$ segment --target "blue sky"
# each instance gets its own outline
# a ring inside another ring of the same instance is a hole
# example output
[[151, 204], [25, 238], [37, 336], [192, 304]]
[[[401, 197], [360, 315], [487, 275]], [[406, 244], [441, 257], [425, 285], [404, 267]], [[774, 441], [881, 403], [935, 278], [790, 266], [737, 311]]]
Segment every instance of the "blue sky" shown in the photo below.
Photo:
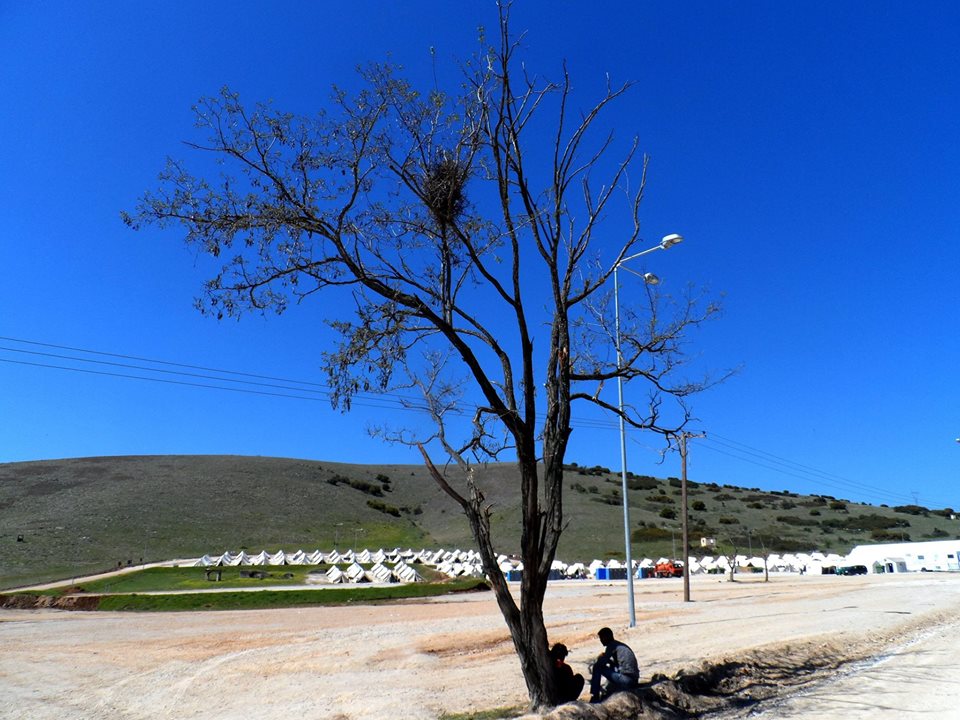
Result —
[[[954, 3], [604, 3], [538, 2], [516, 2], [512, 28], [525, 31], [523, 56], [536, 73], [555, 78], [566, 59], [581, 98], [596, 97], [606, 76], [637, 85], [608, 119], [622, 139], [636, 134], [651, 160], [642, 221], [651, 244], [670, 231], [684, 234], [685, 244], [651, 256], [646, 266], [676, 290], [691, 282], [724, 297], [724, 317], [694, 337], [696, 353], [713, 368], [742, 367], [737, 377], [694, 400], [697, 425], [709, 438], [691, 443], [691, 479], [822, 494], [877, 503], [960, 507], [960, 408], [958, 308], [960, 304], [960, 142], [960, 6]], [[118, 219], [155, 181], [167, 155], [190, 159], [191, 104], [227, 84], [249, 101], [272, 99], [278, 108], [311, 114], [325, 103], [332, 83], [351, 86], [356, 64], [393, 57], [416, 83], [433, 85], [432, 46], [440, 83], [457, 81], [456, 58], [475, 45], [477, 25], [495, 26], [493, 3], [361, 2], [346, 3], [0, 3], [0, 269], [0, 462], [97, 455], [182, 453], [270, 455], [354, 462], [418, 462], [408, 451], [368, 438], [367, 424], [392, 410], [373, 400], [342, 417], [322, 397], [323, 303], [295, 308], [284, 316], [220, 322], [203, 318], [192, 307], [206, 268], [174, 231], [131, 231]], [[246, 384], [233, 386], [296, 398], [129, 379], [122, 374], [228, 386], [221, 372], [218, 381], [50, 357], [62, 355], [206, 375], [211, 372], [145, 362], [151, 360], [302, 381], [295, 391]], [[612, 420], [606, 428], [587, 424], [575, 430], [568, 460], [619, 468], [618, 436]], [[631, 433], [628, 467], [639, 474], [680, 475], [676, 454], [660, 462], [656, 439]], [[140, 361], [82, 353], [78, 349], [131, 356]]]

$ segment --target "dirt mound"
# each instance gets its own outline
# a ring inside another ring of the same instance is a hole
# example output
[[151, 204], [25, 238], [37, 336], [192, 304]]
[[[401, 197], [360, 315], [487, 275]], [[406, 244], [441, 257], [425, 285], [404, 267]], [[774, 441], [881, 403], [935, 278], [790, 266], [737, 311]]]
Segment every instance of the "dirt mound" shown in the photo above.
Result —
[[704, 663], [693, 671], [681, 671], [672, 677], [656, 675], [634, 693], [619, 693], [596, 705], [580, 702], [563, 705], [543, 716], [543, 720], [683, 720], [694, 718], [729, 716], [763, 703], [795, 692], [835, 674], [845, 666], [868, 658], [867, 648], [853, 650], [822, 642], [806, 642], [765, 647], [738, 657]]
[[19, 609], [55, 609], [88, 611], [97, 610], [99, 606], [99, 596], [79, 595], [56, 596], [25, 593], [0, 594], [0, 608]]

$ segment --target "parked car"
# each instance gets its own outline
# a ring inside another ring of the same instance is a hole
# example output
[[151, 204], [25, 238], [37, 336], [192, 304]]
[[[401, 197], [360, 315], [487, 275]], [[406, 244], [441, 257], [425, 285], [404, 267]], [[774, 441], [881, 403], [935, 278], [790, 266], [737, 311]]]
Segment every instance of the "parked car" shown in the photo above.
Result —
[[835, 571], [837, 575], [864, 575], [868, 573], [867, 567], [863, 565], [853, 565], [851, 566], [845, 566], [837, 567]]

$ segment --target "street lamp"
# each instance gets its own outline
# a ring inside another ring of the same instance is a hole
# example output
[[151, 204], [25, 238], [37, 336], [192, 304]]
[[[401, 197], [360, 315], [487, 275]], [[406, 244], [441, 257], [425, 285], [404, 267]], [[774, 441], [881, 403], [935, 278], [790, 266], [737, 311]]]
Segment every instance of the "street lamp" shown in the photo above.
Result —
[[[683, 241], [682, 235], [670, 234], [663, 237], [658, 245], [619, 260], [613, 268], [615, 312], [615, 339], [617, 358], [618, 382], [618, 397], [621, 463], [621, 482], [627, 575], [629, 618], [629, 627], [636, 627], [634, 595], [632, 555], [631, 548], [627, 477], [626, 450], [626, 429], [624, 415], [623, 379], [621, 373], [623, 362], [621, 344], [619, 303], [619, 288], [618, 271], [624, 263], [657, 250], [665, 250]], [[655, 285], [659, 283], [659, 278], [650, 272], [639, 276], [648, 284]], [[628, 268], [623, 268], [631, 272]]]

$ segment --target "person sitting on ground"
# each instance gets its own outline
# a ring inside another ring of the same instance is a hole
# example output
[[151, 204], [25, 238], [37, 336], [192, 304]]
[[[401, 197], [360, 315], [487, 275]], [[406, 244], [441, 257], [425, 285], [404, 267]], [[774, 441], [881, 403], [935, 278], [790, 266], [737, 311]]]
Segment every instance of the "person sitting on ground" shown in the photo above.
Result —
[[572, 668], [564, 662], [569, 650], [563, 643], [557, 643], [552, 646], [549, 651], [554, 663], [553, 670], [554, 683], [558, 705], [576, 700], [581, 693], [585, 682], [584, 677], [580, 674], [574, 674]]
[[598, 638], [605, 649], [594, 664], [592, 669], [591, 686], [591, 702], [595, 703], [600, 701], [603, 695], [601, 684], [603, 679], [607, 679], [606, 696], [616, 692], [633, 690], [638, 687], [639, 673], [636, 657], [631, 648], [625, 644], [616, 640], [610, 628], [604, 627], [598, 633]]

